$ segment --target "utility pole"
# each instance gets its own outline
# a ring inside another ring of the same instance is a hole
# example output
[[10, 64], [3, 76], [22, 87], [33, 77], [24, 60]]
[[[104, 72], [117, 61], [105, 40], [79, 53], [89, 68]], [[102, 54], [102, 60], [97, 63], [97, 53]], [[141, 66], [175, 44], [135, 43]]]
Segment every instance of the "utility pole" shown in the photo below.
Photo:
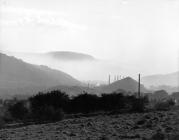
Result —
[[141, 94], [140, 91], [140, 75], [139, 73], [138, 82], [138, 97], [139, 99], [141, 95], [139, 94]]
[[108, 81], [109, 83], [108, 84], [110, 85], [110, 74], [109, 77]]

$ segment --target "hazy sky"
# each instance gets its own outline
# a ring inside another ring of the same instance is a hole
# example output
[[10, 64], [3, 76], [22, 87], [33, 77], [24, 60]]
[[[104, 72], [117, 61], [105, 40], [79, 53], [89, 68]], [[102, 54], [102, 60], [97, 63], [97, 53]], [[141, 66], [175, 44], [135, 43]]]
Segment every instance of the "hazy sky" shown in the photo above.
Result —
[[63, 51], [75, 51], [89, 54], [101, 59], [107, 59], [119, 61], [118, 65], [130, 66], [129, 69], [135, 69], [135, 71], [141, 71], [146, 74], [172, 72], [178, 70], [179, 49], [179, 0], [1, 0], [0, 29], [0, 49], [3, 50], [13, 51], [32, 52]]

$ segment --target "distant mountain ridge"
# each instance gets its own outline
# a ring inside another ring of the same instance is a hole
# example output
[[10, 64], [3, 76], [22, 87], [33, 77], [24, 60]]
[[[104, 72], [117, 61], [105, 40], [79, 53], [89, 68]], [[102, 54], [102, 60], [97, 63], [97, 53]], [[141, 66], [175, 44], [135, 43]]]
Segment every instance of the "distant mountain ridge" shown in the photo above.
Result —
[[153, 91], [164, 90], [168, 93], [170, 94], [175, 92], [179, 92], [179, 86], [174, 87], [172, 86], [160, 85], [162, 86], [152, 86], [149, 88]]
[[179, 71], [176, 72], [167, 74], [159, 74], [153, 75], [142, 77], [142, 79], [141, 80], [143, 84], [149, 87], [152, 86], [165, 86], [163, 85], [168, 86], [176, 87], [179, 86]]
[[6, 54], [14, 56], [20, 58], [31, 57], [39, 58], [43, 59], [43, 58], [45, 59], [50, 58], [48, 59], [52, 58], [55, 59], [59, 61], [91, 61], [98, 60], [92, 56], [88, 54], [76, 52], [70, 51], [51, 51], [53, 52], [39, 53], [34, 53], [12, 52], [5, 52]]
[[74, 52], [68, 51], [53, 51], [55, 52], [50, 52], [43, 54], [49, 56], [50, 56], [54, 58], [68, 61], [72, 61], [79, 60], [77, 61], [81, 60], [79, 61], [86, 60], [95, 60], [95, 58], [93, 56], [86, 54]]

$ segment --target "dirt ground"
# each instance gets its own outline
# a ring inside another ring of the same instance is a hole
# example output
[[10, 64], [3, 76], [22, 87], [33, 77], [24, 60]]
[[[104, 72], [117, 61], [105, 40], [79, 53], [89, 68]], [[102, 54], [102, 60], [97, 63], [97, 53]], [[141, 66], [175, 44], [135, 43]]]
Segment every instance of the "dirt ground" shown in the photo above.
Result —
[[[92, 117], [85, 117], [73, 119], [67, 119], [59, 122], [53, 123], [44, 124], [36, 125], [32, 125], [16, 128], [0, 129], [0, 139], [3, 140], [80, 140], [78, 139], [85, 140], [118, 140], [122, 139], [137, 140], [147, 140], [149, 139], [158, 140], [162, 139], [162, 136], [165, 135], [165, 139], [179, 140], [179, 110], [144, 113], [123, 114], [113, 115], [106, 115], [104, 116], [100, 115]], [[158, 135], [154, 136], [156, 133], [160, 133]]]

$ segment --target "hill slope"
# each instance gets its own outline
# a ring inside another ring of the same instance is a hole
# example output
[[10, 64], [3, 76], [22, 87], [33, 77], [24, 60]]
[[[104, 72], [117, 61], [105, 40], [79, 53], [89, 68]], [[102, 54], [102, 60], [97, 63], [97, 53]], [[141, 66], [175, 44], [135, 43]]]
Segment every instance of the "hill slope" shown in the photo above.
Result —
[[61, 71], [57, 70], [51, 69], [45, 66], [31, 65], [33, 64], [26, 63], [21, 60], [17, 59], [14, 57], [10, 57], [4, 54], [0, 53], [0, 88], [7, 89], [17, 88], [32, 87], [49, 87], [59, 85], [66, 85], [71, 86], [80, 85], [81, 83], [77, 80], [71, 76]]
[[159, 86], [164, 85], [171, 86], [175, 87], [179, 85], [179, 71], [177, 72], [167, 74], [159, 75], [154, 75], [142, 77], [142, 81], [144, 84], [145, 85], [149, 87], [150, 86]]

